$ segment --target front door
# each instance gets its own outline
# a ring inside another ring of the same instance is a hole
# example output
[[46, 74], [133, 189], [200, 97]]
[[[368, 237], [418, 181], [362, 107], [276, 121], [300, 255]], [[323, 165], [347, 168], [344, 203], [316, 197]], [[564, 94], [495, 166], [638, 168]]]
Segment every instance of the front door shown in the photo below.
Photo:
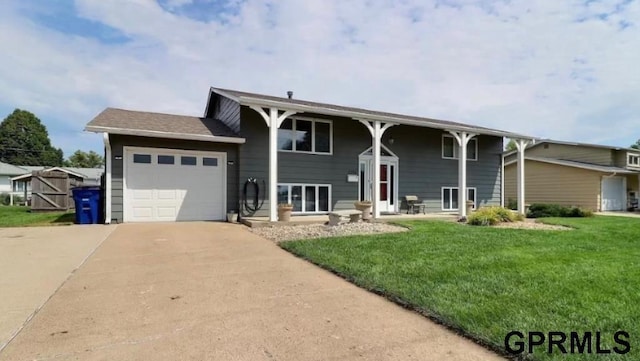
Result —
[[[398, 197], [397, 193], [398, 183], [398, 160], [390, 157], [381, 157], [380, 168], [380, 194], [379, 203], [381, 212], [398, 212], [398, 207], [397, 203]], [[373, 196], [373, 172], [374, 162], [370, 157], [360, 156], [359, 193], [359, 200], [372, 200]]]
[[[397, 162], [393, 161], [381, 161], [380, 168], [380, 212], [396, 212], [396, 202], [397, 196], [395, 190], [395, 171], [397, 167]], [[373, 161], [371, 161], [371, 166], [373, 166]]]

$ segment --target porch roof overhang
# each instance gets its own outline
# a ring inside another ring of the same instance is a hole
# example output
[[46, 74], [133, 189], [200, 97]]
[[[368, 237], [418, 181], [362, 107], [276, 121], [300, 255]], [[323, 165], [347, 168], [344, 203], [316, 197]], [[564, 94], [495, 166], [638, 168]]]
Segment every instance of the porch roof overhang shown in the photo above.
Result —
[[285, 111], [305, 112], [343, 117], [361, 120], [380, 121], [386, 123], [423, 127], [452, 131], [457, 131], [478, 134], [521, 139], [536, 139], [535, 137], [511, 132], [443, 120], [383, 112], [357, 108], [292, 99], [249, 93], [212, 87], [211, 92], [233, 100], [244, 106], [273, 107]]

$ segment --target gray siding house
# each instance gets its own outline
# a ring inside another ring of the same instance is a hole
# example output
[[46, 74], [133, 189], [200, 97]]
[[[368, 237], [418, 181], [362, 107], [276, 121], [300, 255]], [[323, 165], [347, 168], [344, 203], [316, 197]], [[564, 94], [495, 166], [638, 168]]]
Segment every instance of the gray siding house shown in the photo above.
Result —
[[526, 140], [530, 137], [493, 129], [446, 121], [298, 100], [291, 97], [276, 97], [211, 87], [203, 118], [107, 108], [87, 124], [86, 131], [103, 133], [106, 151], [106, 222], [168, 221], [185, 220], [221, 220], [228, 211], [237, 211], [243, 216], [267, 216], [273, 221], [277, 220], [277, 203], [292, 203], [294, 215], [321, 214], [334, 210], [353, 209], [355, 200], [372, 200], [374, 205], [373, 215], [403, 212], [406, 208], [404, 195], [417, 195], [426, 205], [427, 212], [453, 212], [465, 217], [464, 200], [472, 200], [475, 206], [500, 205], [502, 200], [502, 154], [504, 137]]

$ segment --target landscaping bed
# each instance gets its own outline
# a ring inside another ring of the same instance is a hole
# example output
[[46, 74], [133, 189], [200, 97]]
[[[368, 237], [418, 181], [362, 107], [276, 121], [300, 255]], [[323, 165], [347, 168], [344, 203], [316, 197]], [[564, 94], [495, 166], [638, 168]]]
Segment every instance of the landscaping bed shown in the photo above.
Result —
[[373, 234], [401, 232], [408, 231], [408, 228], [396, 225], [385, 223], [377, 223], [359, 222], [357, 223], [343, 223], [336, 226], [332, 226], [321, 224], [283, 226], [279, 225], [266, 227], [250, 228], [251, 231], [265, 238], [278, 242], [294, 240], [356, 235]]
[[[530, 331], [549, 332], [600, 332], [602, 336], [600, 347], [612, 351], [607, 355], [595, 354], [595, 339], [592, 354], [562, 354], [556, 349], [549, 355], [544, 347], [537, 347], [533, 357], [538, 360], [617, 360], [640, 359], [636, 338], [640, 333], [640, 268], [637, 263], [640, 258], [640, 219], [598, 216], [589, 218], [552, 218], [542, 220], [547, 224], [568, 226], [575, 230], [569, 232], [477, 227], [449, 222], [415, 221], [400, 223], [412, 228], [408, 232], [374, 235], [367, 235], [284, 242], [279, 245], [285, 249], [336, 273], [356, 284], [418, 311], [495, 350], [504, 350], [504, 338], [510, 332], [516, 330], [525, 334]], [[631, 350], [626, 356], [613, 353], [614, 333], [621, 330], [630, 333]]]

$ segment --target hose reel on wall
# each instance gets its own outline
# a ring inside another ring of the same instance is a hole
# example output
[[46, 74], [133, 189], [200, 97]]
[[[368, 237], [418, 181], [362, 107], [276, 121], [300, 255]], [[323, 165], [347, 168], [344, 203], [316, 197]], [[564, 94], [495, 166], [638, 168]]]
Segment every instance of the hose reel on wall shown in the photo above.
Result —
[[244, 210], [249, 214], [253, 214], [262, 208], [265, 200], [265, 196], [264, 191], [266, 188], [266, 182], [262, 179], [262, 189], [256, 178], [248, 178], [243, 187], [243, 200], [242, 205]]

